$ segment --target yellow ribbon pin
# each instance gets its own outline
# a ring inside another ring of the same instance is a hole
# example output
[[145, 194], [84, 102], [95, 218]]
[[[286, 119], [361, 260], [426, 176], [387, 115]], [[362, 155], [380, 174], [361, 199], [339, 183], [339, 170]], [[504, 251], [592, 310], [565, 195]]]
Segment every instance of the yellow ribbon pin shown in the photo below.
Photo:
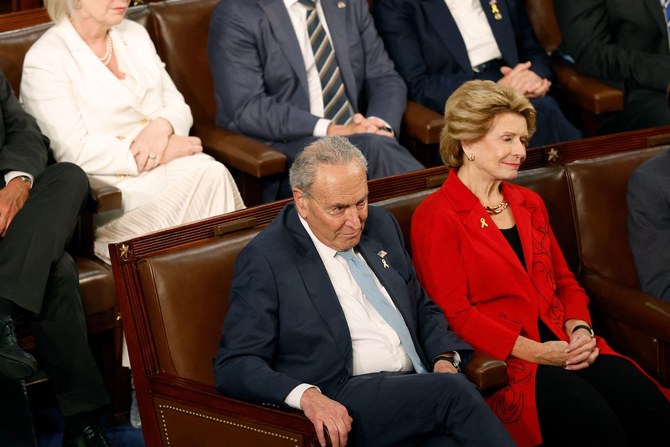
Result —
[[485, 218], [480, 218], [481, 228], [483, 228], [488, 227], [488, 223], [487, 225]]

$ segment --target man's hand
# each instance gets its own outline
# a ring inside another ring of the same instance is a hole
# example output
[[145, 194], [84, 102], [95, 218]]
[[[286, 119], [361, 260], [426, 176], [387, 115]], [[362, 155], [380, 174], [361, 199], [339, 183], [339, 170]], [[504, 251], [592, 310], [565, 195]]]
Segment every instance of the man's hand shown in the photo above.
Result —
[[11, 222], [16, 215], [23, 207], [29, 196], [30, 186], [25, 182], [19, 178], [14, 178], [2, 189], [0, 189], [0, 234], [3, 238]]
[[454, 374], [458, 373], [458, 372], [454, 366], [449, 361], [445, 360], [438, 360], [434, 365], [433, 372], [438, 373], [445, 373]]
[[511, 88], [530, 98], [542, 97], [547, 93], [551, 85], [550, 81], [540, 77], [530, 69], [532, 62], [523, 62], [512, 68], [507, 66], [500, 67], [500, 71], [503, 76], [498, 82], [500, 85]]
[[353, 118], [348, 124], [340, 125], [331, 123], [328, 127], [327, 131], [327, 135], [331, 136], [346, 136], [363, 133], [372, 133], [393, 138], [393, 133], [387, 130], [385, 123], [380, 118], [365, 118], [361, 113], [356, 113]]
[[306, 416], [314, 425], [320, 445], [326, 447], [326, 436], [325, 429], [330, 438], [331, 443], [333, 447], [343, 447], [347, 444], [348, 434], [351, 430], [353, 420], [349, 415], [347, 409], [339, 403], [321, 394], [319, 390], [315, 388], [309, 388], [303, 394], [301, 398], [300, 405]]

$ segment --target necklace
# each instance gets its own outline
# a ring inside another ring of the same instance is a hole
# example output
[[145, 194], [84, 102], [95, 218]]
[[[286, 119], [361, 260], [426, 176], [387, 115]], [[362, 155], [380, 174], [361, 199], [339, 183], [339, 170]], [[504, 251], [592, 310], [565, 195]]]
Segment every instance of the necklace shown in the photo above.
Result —
[[106, 49], [105, 53], [102, 58], [101, 56], [99, 59], [105, 66], [108, 66], [112, 60], [113, 48], [111, 36], [110, 37], [108, 33], [106, 40]]
[[484, 206], [485, 209], [489, 215], [496, 215], [501, 213], [509, 206], [508, 202], [503, 201], [497, 205], [492, 207], [488, 206]]

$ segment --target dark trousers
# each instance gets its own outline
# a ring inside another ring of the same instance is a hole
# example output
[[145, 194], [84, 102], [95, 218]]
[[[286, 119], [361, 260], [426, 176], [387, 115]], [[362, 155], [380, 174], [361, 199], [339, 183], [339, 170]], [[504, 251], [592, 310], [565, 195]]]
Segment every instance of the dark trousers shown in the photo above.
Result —
[[605, 133], [613, 133], [667, 125], [670, 125], [670, 109], [667, 102], [666, 93], [658, 91], [641, 89], [628, 91], [626, 98], [624, 109], [604, 122], [600, 132]]
[[[418, 170], [425, 168], [410, 154], [408, 150], [399, 144], [397, 140], [389, 137], [372, 134], [354, 134], [346, 138], [363, 153], [368, 163], [368, 179], [381, 178]], [[287, 156], [287, 169], [291, 166], [296, 157], [306, 147], [319, 138], [315, 137], [311, 137], [282, 144], [272, 144]], [[289, 197], [291, 193], [290, 188], [287, 177], [273, 184], [263, 185], [263, 202]]]
[[569, 371], [554, 366], [538, 365], [536, 387], [536, 401], [544, 447], [557, 446], [638, 446], [643, 447], [670, 446], [670, 404], [656, 386], [625, 359], [612, 356], [601, 356], [589, 367], [579, 371]]
[[462, 374], [375, 373], [352, 377], [333, 398], [345, 406], [353, 420], [348, 446], [370, 447], [439, 446], [502, 447], [515, 445], [511, 437], [487, 405], [474, 385]]
[[68, 163], [58, 163], [49, 166], [35, 181], [28, 200], [13, 220], [4, 238], [0, 240], [0, 297], [13, 301], [26, 316], [37, 345], [36, 356], [41, 368], [45, 370], [55, 391], [57, 400], [64, 415], [68, 416], [100, 408], [109, 402], [107, 392], [88, 344], [85, 316], [80, 296], [77, 268], [72, 258], [64, 251], [89, 193], [87, 177], [79, 167]]

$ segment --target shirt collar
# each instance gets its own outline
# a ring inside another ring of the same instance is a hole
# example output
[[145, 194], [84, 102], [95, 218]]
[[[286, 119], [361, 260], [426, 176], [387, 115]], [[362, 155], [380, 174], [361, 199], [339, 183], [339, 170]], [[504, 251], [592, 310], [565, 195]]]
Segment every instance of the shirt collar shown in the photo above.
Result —
[[[324, 265], [327, 266], [334, 259], [338, 252], [334, 249], [328, 246], [323, 243], [315, 236], [306, 220], [305, 220], [298, 214], [299, 219], [313, 243]], [[284, 0], [289, 1], [291, 0]]]

